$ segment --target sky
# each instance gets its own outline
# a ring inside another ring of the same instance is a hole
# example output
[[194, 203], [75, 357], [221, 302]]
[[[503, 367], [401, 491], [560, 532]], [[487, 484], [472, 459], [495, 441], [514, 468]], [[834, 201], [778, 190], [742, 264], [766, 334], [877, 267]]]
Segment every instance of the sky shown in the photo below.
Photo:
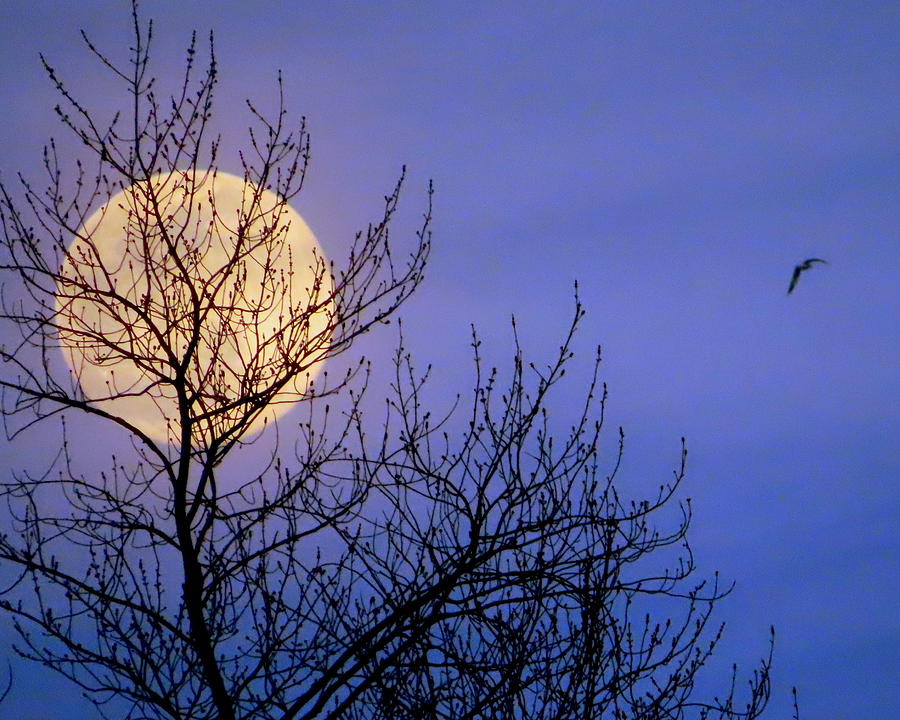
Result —
[[[594, 346], [602, 344], [610, 429], [622, 424], [627, 438], [623, 483], [665, 482], [678, 460], [680, 436], [686, 437], [689, 455], [685, 492], [694, 502], [693, 545], [701, 571], [718, 570], [737, 584], [717, 615], [728, 624], [718, 656], [749, 671], [765, 651], [769, 624], [776, 625], [777, 639], [770, 718], [790, 717], [790, 686], [799, 688], [803, 717], [874, 719], [900, 704], [900, 616], [895, 609], [900, 590], [900, 374], [900, 236], [900, 6], [892, 2], [625, 2], [278, 2], [145, 0], [142, 13], [155, 19], [155, 67], [160, 79], [177, 82], [190, 32], [214, 30], [220, 73], [216, 119], [226, 138], [221, 168], [233, 171], [248, 121], [244, 97], [273, 108], [276, 71], [283, 71], [289, 112], [307, 117], [314, 152], [307, 186], [295, 203], [328, 255], [339, 262], [355, 232], [374, 219], [404, 164], [409, 174], [394, 237], [411, 247], [429, 179], [435, 183], [433, 250], [424, 285], [402, 310], [406, 344], [420, 363], [433, 363], [436, 395], [448, 401], [471, 386], [470, 323], [483, 335], [488, 362], [506, 363], [512, 351], [510, 317], [515, 313], [526, 351], [535, 359], [550, 359], [570, 318], [574, 281], [588, 313], [577, 345], [576, 373], [586, 382]], [[65, 135], [52, 114], [56, 100], [37, 58], [42, 51], [86, 102], [107, 115], [123, 99], [80, 43], [79, 28], [112, 52], [127, 52], [129, 19], [125, 2], [5, 0], [0, 7], [0, 175], [7, 181], [19, 170], [36, 177], [44, 142]], [[85, 718], [69, 686], [16, 663], [12, 707], [27, 720]], [[0, 445], [4, 473], [40, 459], [41, 437]], [[388, 328], [352, 350], [385, 361], [397, 338]], [[829, 261], [804, 274], [794, 294], [785, 294], [794, 265], [810, 256]], [[12, 631], [0, 624], [0, 658], [7, 653]], [[554, 410], [566, 417], [565, 395]]]

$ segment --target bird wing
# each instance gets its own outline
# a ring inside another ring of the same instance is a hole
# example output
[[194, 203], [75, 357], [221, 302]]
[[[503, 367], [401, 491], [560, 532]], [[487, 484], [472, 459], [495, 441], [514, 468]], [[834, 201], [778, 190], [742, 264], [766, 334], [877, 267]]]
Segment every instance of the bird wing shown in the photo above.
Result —
[[787, 293], [790, 294], [795, 288], [797, 284], [799, 277], [801, 273], [801, 266], [797, 265], [799, 266], [795, 266], [793, 273]]
[[821, 263], [828, 264], [826, 260], [818, 258], [810, 258], [805, 260], [803, 264], [805, 265], [807, 269], [814, 263]]

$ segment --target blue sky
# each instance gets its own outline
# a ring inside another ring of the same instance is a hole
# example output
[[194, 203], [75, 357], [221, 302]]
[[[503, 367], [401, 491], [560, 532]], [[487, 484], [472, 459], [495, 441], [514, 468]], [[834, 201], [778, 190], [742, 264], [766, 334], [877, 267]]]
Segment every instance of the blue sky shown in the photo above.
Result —
[[[686, 490], [696, 509], [693, 537], [699, 565], [738, 582], [719, 615], [729, 624], [719, 657], [750, 667], [764, 651], [769, 623], [778, 629], [772, 717], [787, 717], [790, 685], [799, 686], [805, 717], [873, 719], [900, 705], [900, 616], [897, 612], [900, 485], [900, 331], [900, 142], [900, 7], [891, 2], [260, 2], [146, 0], [142, 11], [156, 20], [156, 71], [176, 83], [190, 29], [215, 30], [221, 74], [216, 116], [226, 139], [221, 168], [234, 171], [247, 120], [243, 97], [272, 108], [276, 69], [283, 70], [290, 111], [308, 116], [314, 151], [308, 186], [296, 203], [328, 255], [339, 261], [354, 232], [376, 216], [404, 163], [410, 176], [395, 233], [399, 243], [414, 231], [429, 177], [436, 181], [434, 248], [425, 284], [403, 311], [406, 341], [421, 363], [434, 363], [438, 395], [449, 399], [470, 384], [469, 322], [484, 334], [489, 361], [504, 362], [512, 349], [508, 317], [515, 312], [529, 353], [549, 358], [568, 320], [576, 278], [588, 311], [579, 346], [584, 373], [597, 342], [604, 346], [603, 378], [610, 384], [610, 426], [624, 425], [628, 438], [625, 477], [638, 485], [668, 478], [684, 434], [690, 453]], [[87, 0], [71, 3], [7, 0], [0, 9], [1, 176], [38, 173], [41, 147], [49, 134], [63, 135], [53, 118], [53, 89], [41, 73], [37, 53], [42, 51], [86, 101], [107, 115], [123, 98], [79, 44], [79, 27], [112, 52], [125, 52], [129, 39], [126, 3]], [[73, 693], [33, 669], [17, 669], [16, 704], [28, 719], [82, 717], [58, 701]], [[0, 445], [4, 471], [34, 461], [41, 442]], [[830, 261], [804, 275], [794, 295], [785, 295], [793, 265], [812, 255]], [[384, 359], [396, 340], [388, 328], [354, 350]]]

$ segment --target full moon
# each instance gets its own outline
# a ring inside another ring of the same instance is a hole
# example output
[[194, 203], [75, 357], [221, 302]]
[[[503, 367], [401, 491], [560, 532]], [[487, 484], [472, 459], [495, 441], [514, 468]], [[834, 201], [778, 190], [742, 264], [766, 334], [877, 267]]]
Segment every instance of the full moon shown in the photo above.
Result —
[[[228, 432], [253, 433], [290, 409], [292, 401], [302, 397], [319, 371], [330, 339], [333, 315], [331, 274], [316, 240], [303, 218], [280, 197], [230, 174], [189, 170], [159, 174], [121, 190], [85, 220], [68, 247], [57, 282], [54, 320], [63, 356], [88, 403], [131, 424], [157, 442], [177, 442], [181, 432], [180, 412], [186, 406], [199, 443]], [[176, 380], [185, 391], [179, 404]]]

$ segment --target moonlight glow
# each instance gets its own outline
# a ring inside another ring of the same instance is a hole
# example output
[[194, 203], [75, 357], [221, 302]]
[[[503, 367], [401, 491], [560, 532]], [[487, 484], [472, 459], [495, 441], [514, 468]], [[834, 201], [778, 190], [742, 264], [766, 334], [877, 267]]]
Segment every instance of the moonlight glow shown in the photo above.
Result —
[[[301, 216], [270, 191], [259, 191], [233, 175], [190, 172], [163, 173], [118, 192], [84, 222], [68, 249], [56, 295], [56, 322], [63, 353], [89, 404], [125, 419], [157, 441], [176, 440], [180, 432], [179, 406], [171, 379], [182, 362], [191, 398], [190, 411], [198, 439], [231, 428], [257, 400], [270, 392], [268, 408], [248, 429], [252, 432], [290, 408], [290, 401], [302, 395], [319, 369], [329, 339], [332, 281], [315, 238]], [[294, 376], [271, 397], [287, 366]]]

